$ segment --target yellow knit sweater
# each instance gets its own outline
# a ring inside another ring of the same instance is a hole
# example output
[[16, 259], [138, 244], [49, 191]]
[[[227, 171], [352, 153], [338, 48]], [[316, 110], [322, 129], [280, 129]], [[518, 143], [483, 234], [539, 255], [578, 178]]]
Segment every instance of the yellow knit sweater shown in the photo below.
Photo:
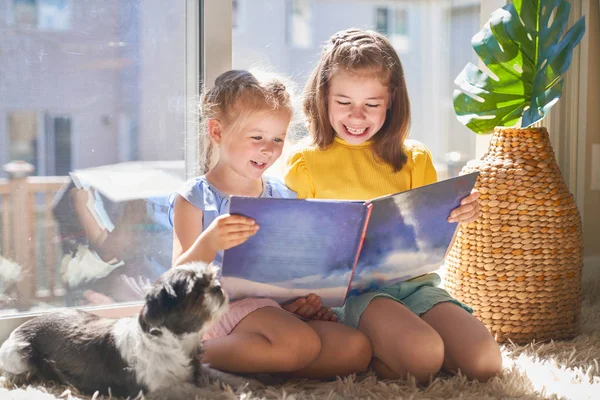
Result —
[[400, 171], [394, 173], [391, 166], [375, 158], [371, 148], [371, 141], [358, 145], [352, 145], [336, 137], [334, 142], [327, 150], [322, 150], [312, 147], [306, 147], [293, 153], [286, 161], [285, 174], [285, 183], [291, 189], [297, 192], [299, 198], [310, 198], [352, 200], [366, 200], [403, 191], [436, 182], [437, 176], [429, 150], [420, 142], [412, 140], [405, 140], [405, 146], [409, 160]]

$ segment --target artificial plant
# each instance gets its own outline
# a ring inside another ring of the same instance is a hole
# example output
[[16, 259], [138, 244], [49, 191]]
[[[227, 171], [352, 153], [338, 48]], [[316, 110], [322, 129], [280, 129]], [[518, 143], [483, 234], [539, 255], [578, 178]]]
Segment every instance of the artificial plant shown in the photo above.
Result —
[[544, 117], [548, 111], [558, 100], [561, 95], [565, 74], [571, 62], [573, 49], [580, 41], [585, 31], [585, 21], [583, 16], [563, 35], [570, 12], [570, 4], [564, 0], [515, 0], [493, 12], [483, 29], [472, 38], [472, 45], [479, 57], [494, 76], [490, 75], [469, 62], [454, 82], [462, 89], [454, 91], [454, 108], [458, 119], [469, 128], [480, 135], [490, 133], [498, 126], [516, 126], [521, 118], [520, 127], [527, 128]]

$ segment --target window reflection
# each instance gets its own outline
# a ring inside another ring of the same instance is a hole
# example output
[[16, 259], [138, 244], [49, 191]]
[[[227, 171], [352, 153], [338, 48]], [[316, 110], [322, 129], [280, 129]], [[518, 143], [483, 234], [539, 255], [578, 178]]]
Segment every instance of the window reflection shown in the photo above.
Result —
[[143, 295], [143, 288], [153, 281], [171, 265], [172, 232], [168, 219], [168, 194], [176, 190], [183, 181], [179, 162], [163, 163], [162, 170], [152, 163], [127, 163], [72, 172], [70, 183], [54, 204], [53, 214], [57, 224], [63, 256], [60, 267], [62, 281], [67, 287], [67, 304], [106, 303], [139, 300]]
[[184, 180], [185, 86], [185, 2], [174, 2], [167, 7], [162, 0], [113, 0], [100, 2], [93, 0], [8, 0], [0, 3], [0, 94], [0, 273], [0, 316], [61, 306], [110, 304], [141, 299], [143, 286], [153, 280], [171, 264], [172, 235], [166, 212], [168, 196]]

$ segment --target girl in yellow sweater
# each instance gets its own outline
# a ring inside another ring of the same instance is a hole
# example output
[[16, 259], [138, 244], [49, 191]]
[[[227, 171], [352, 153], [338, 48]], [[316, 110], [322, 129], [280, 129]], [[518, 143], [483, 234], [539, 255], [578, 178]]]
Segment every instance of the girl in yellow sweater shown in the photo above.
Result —
[[[286, 162], [285, 183], [302, 198], [320, 198], [365, 200], [414, 188], [435, 182], [437, 177], [429, 150], [422, 143], [407, 139], [410, 120], [410, 106], [401, 61], [385, 36], [372, 31], [350, 29], [334, 34], [326, 45], [305, 89], [304, 110], [313, 144], [293, 153]], [[337, 312], [340, 321], [365, 333], [373, 344], [372, 366], [383, 378], [397, 378], [411, 375], [424, 384], [442, 368], [451, 372], [459, 370], [469, 378], [486, 381], [501, 371], [501, 356], [498, 346], [485, 326], [472, 315], [472, 310], [451, 297], [446, 291], [439, 287], [440, 277], [434, 273], [351, 298]], [[466, 223], [474, 221], [480, 212], [475, 192], [462, 200], [460, 206], [451, 212], [448, 221]]]

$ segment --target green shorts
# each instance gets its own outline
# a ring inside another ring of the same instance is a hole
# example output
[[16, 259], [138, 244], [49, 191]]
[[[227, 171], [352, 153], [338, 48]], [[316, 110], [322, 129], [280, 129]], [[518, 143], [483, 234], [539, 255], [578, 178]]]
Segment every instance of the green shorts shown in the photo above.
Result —
[[409, 308], [412, 312], [419, 316], [430, 310], [434, 305], [444, 302], [451, 302], [459, 306], [472, 314], [473, 310], [455, 299], [445, 290], [437, 286], [442, 282], [439, 275], [435, 273], [431, 273], [413, 279], [409, 281], [401, 282], [373, 291], [364, 293], [358, 296], [349, 297], [343, 307], [333, 308], [337, 315], [339, 321], [353, 328], [358, 328], [359, 322], [362, 314], [373, 299], [379, 297], [389, 298], [402, 304]]

